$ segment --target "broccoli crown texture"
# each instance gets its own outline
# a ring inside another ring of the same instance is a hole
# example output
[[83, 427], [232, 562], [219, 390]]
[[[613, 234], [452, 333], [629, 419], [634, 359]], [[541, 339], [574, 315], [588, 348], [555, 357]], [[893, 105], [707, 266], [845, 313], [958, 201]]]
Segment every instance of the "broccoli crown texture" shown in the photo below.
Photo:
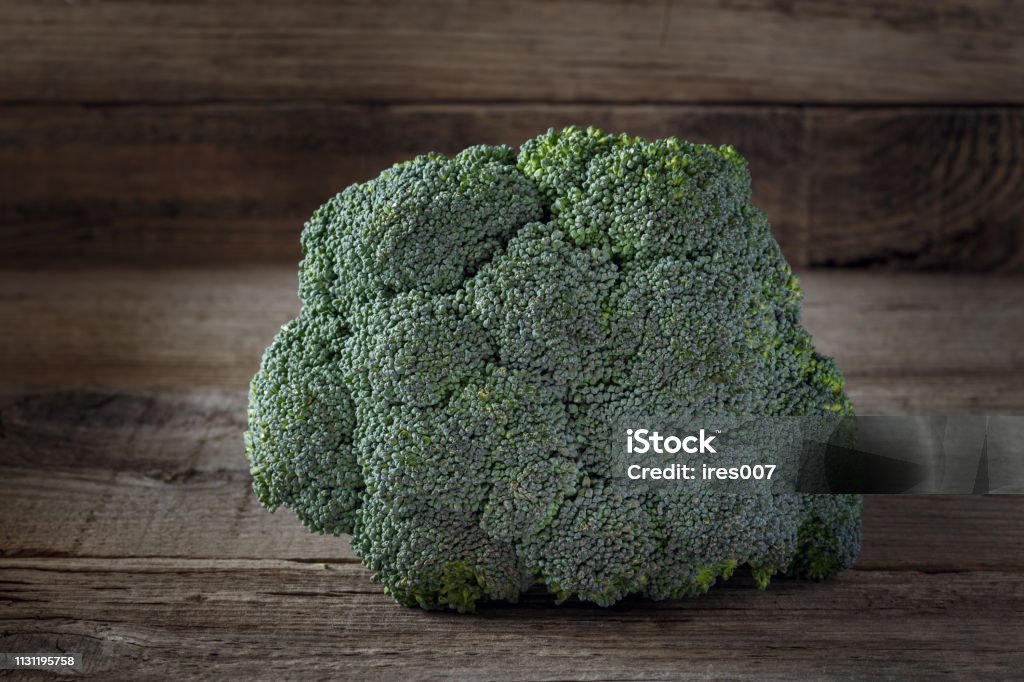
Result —
[[860, 547], [859, 497], [712, 491], [698, 487], [634, 488], [612, 476], [608, 425], [625, 416], [647, 414], [826, 415], [852, 413], [835, 363], [816, 353], [800, 321], [800, 290], [761, 213], [751, 205], [747, 164], [735, 151], [668, 139], [653, 141], [573, 127], [529, 140], [518, 149], [477, 145], [449, 158], [431, 153], [394, 166], [369, 182], [351, 186], [318, 209], [303, 229], [299, 291], [304, 307], [277, 335], [251, 385], [247, 447], [256, 493], [271, 510], [285, 504], [313, 531], [352, 535], [352, 546], [392, 597], [402, 604], [470, 611], [482, 599], [514, 600], [531, 585], [542, 584], [560, 600], [573, 596], [606, 606], [632, 593], [660, 600], [701, 593], [745, 563], [761, 588], [776, 574], [823, 579], [851, 565]]

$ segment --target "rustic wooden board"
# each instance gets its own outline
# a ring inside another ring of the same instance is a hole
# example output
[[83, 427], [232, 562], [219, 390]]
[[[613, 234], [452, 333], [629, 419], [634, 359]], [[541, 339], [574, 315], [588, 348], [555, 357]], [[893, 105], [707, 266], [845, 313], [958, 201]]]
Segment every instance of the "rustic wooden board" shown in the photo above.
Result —
[[847, 391], [855, 406], [864, 414], [890, 415], [985, 414], [1024, 415], [1024, 397], [1022, 390], [1024, 379], [1019, 371], [1011, 371], [1005, 374], [948, 373], [936, 372], [929, 375], [896, 372], [872, 376], [855, 376], [847, 379]]
[[281, 561], [0, 559], [0, 646], [9, 651], [81, 651], [88, 671], [109, 680], [218, 675], [242, 679], [280, 679], [330, 676], [417, 679], [586, 679], [619, 680], [698, 678], [734, 679], [863, 678], [866, 672], [895, 679], [941, 675], [976, 678], [1013, 677], [1024, 663], [1024, 629], [1011, 627], [1024, 607], [1024, 574], [980, 572], [930, 575], [901, 571], [849, 571], [829, 583], [778, 582], [760, 594], [749, 579], [736, 578], [701, 598], [652, 604], [629, 600], [608, 610], [573, 602], [554, 608], [545, 594], [529, 594], [520, 606], [489, 605], [477, 617], [426, 613], [395, 606], [370, 583], [368, 571], [350, 563], [324, 565]]
[[[0, 272], [0, 327], [12, 331], [0, 337], [0, 376], [6, 383], [41, 385], [244, 389], [278, 328], [299, 312], [295, 266], [224, 269], [127, 270], [117, 269], [72, 271], [38, 270]], [[929, 275], [809, 271], [801, 275], [805, 295], [804, 320], [819, 350], [835, 357], [846, 375], [855, 404], [865, 413], [882, 408], [900, 414], [930, 410], [997, 409], [1011, 413], [1024, 413], [1024, 346], [1024, 278], [965, 275]]]
[[[355, 560], [347, 539], [308, 534], [287, 509], [271, 515], [261, 509], [252, 492], [240, 434], [245, 430], [246, 394], [214, 391], [137, 393], [76, 390], [26, 393], [9, 392], [0, 397], [3, 451], [0, 468], [5, 491], [0, 527], [0, 557], [85, 557], [117, 559], [127, 557]], [[865, 505], [864, 528], [865, 546], [857, 567], [872, 570], [897, 568], [927, 571], [1024, 570], [1024, 496], [961, 497], [951, 496], [868, 496]]]
[[793, 265], [888, 264], [906, 268], [946, 266], [966, 270], [1024, 270], [1024, 194], [1016, 190], [1024, 179], [1024, 112], [1015, 108], [868, 109], [730, 106], [726, 107], [516, 104], [466, 105], [211, 104], [182, 106], [16, 107], [0, 119], [0, 177], [0, 265], [54, 266], [63, 262], [162, 265], [294, 262], [299, 258], [298, 236], [304, 221], [321, 202], [352, 183], [368, 180], [393, 163], [429, 151], [453, 153], [478, 142], [515, 145], [548, 129], [576, 123], [655, 137], [674, 135], [700, 142], [735, 145], [750, 161], [755, 202], [770, 217], [776, 237]]
[[313, 1], [254, 3], [231, 0], [222, 2], [130, 2], [4, 3], [0, 39], [0, 100], [121, 102], [331, 98], [352, 101], [477, 100], [685, 102], [1024, 102], [1024, 15], [1016, 4], [996, 0], [872, 3], [751, 0], [740, 2], [667, 2], [506, 0], [486, 3], [454, 0], [325, 3]]
[[[251, 492], [240, 436], [245, 420], [245, 384], [276, 327], [296, 312], [294, 266], [235, 269], [0, 271], [0, 401], [0, 651], [82, 651], [88, 674], [101, 680], [226, 676], [247, 679], [329, 676], [478, 679], [862, 678], [866, 674], [903, 679], [914, 675], [1011, 678], [1024, 666], [1024, 630], [1014, 627], [1024, 604], [1024, 496], [870, 496], [865, 499], [863, 551], [855, 568], [825, 584], [781, 580], [760, 594], [743, 574], [698, 599], [656, 603], [628, 600], [608, 610], [574, 602], [556, 607], [543, 592], [530, 592], [518, 606], [486, 604], [477, 618], [406, 610], [390, 602], [352, 553], [346, 539], [308, 534], [289, 512], [266, 513]], [[807, 322], [819, 347], [838, 356], [849, 377], [850, 392], [862, 413], [1021, 412], [1024, 401], [1020, 344], [1024, 278], [812, 272], [803, 276]]]
[[1024, 271], [1024, 195], [1019, 191], [1024, 181], [1024, 111], [1000, 109], [976, 109], [955, 111], [916, 111], [895, 115], [890, 111], [856, 110], [832, 110], [812, 116], [809, 149], [811, 179], [808, 192], [807, 253], [802, 263], [817, 265], [864, 265], [885, 264], [898, 267], [1002, 269]]

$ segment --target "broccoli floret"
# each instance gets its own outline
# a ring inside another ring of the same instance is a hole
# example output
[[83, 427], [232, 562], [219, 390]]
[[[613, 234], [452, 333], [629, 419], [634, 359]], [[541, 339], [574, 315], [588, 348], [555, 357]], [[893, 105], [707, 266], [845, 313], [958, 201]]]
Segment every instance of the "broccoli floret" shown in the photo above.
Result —
[[751, 204], [748, 168], [736, 151], [669, 139], [653, 141], [573, 127], [534, 138], [519, 148], [475, 146], [450, 159], [432, 153], [395, 166], [371, 181], [351, 186], [321, 207], [304, 227], [300, 276], [301, 315], [278, 334], [251, 386], [247, 450], [258, 498], [271, 509], [285, 504], [313, 531], [352, 535], [352, 545], [389, 594], [402, 604], [469, 611], [482, 599], [514, 600], [533, 584], [544, 584], [559, 600], [574, 596], [606, 606], [631, 593], [660, 599], [699, 594], [746, 564], [762, 589], [778, 574], [822, 580], [851, 565], [860, 547], [860, 497], [718, 491], [686, 486], [635, 488], [614, 477], [610, 426], [627, 416], [654, 415], [852, 415], [841, 375], [832, 360], [817, 354], [800, 322], [800, 289], [762, 214]]

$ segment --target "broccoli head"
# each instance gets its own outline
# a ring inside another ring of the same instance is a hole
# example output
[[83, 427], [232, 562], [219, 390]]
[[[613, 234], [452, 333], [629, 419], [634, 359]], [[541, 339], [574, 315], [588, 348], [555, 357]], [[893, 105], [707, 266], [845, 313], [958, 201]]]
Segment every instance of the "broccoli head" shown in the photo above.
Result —
[[699, 594], [744, 563], [762, 588], [778, 573], [821, 580], [851, 565], [861, 545], [859, 497], [712, 491], [684, 486], [637, 489], [612, 476], [609, 423], [636, 414], [851, 415], [837, 366], [816, 352], [800, 322], [800, 291], [763, 214], [751, 205], [748, 167], [732, 148], [691, 144], [672, 138], [654, 141], [573, 127], [528, 140], [518, 151], [504, 146], [474, 146], [450, 158], [433, 153], [396, 165], [369, 182], [351, 186], [318, 209], [303, 229], [299, 290], [304, 309], [276, 337], [251, 385], [246, 449], [258, 497], [269, 509], [287, 505], [311, 531], [352, 535], [352, 545], [387, 593], [402, 604], [469, 611], [482, 599], [511, 600], [538, 583], [562, 599], [574, 596], [606, 606], [631, 593], [659, 599]]

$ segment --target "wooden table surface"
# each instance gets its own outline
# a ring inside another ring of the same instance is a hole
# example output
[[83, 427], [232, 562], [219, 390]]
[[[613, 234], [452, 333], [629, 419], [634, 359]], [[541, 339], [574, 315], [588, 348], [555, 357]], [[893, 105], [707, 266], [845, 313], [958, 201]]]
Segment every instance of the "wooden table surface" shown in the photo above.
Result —
[[[242, 451], [247, 382], [276, 329], [297, 311], [294, 267], [245, 269], [0, 271], [0, 551], [0, 651], [77, 651], [85, 655], [85, 671], [103, 679], [168, 679], [187, 675], [251, 679], [338, 677], [594, 679], [857, 677], [935, 675], [1011, 678], [1024, 671], [1024, 496], [875, 496], [865, 499], [864, 550], [855, 568], [824, 584], [779, 581], [762, 594], [741, 576], [696, 599], [656, 603], [630, 599], [610, 609], [572, 602], [556, 607], [544, 593], [530, 593], [519, 605], [487, 604], [473, 617], [400, 608], [382, 594], [343, 538], [310, 535], [287, 510], [268, 515], [255, 501]], [[849, 392], [860, 414], [1024, 414], [1024, 279], [952, 275], [813, 272], [804, 274], [805, 319], [820, 350], [835, 356], [848, 377]]]

